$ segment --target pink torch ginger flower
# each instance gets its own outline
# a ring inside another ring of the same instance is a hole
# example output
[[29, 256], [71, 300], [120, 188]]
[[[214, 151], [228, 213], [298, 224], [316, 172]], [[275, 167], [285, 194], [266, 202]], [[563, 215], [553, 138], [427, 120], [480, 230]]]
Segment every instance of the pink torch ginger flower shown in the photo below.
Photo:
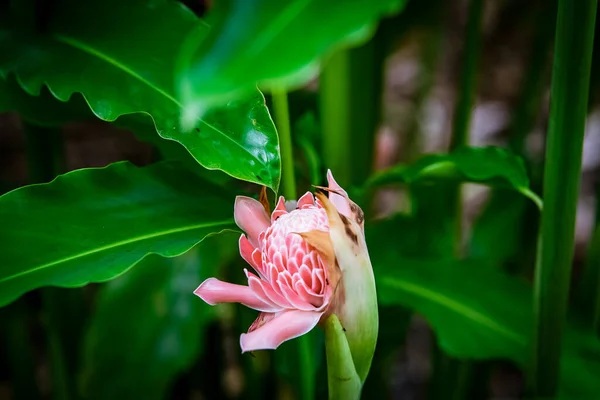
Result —
[[[358, 328], [359, 322], [352, 323], [353, 313], [364, 314], [372, 311], [373, 303], [367, 301], [365, 306], [348, 306], [344, 292], [355, 287], [345, 287], [343, 276], [346, 266], [339, 264], [345, 260], [359, 268], [366, 269], [372, 280], [372, 273], [364, 241], [363, 224], [364, 216], [359, 207], [348, 199], [346, 192], [336, 183], [328, 170], [329, 198], [319, 193], [316, 200], [309, 191], [296, 202], [286, 202], [281, 196], [270, 218], [260, 202], [248, 197], [237, 196], [234, 208], [235, 223], [245, 232], [239, 239], [240, 254], [255, 272], [244, 269], [249, 286], [231, 284], [212, 277], [206, 280], [193, 292], [210, 305], [232, 302], [237, 302], [261, 312], [246, 334], [241, 334], [240, 343], [243, 352], [264, 349], [274, 349], [284, 342], [309, 332], [325, 317], [334, 312], [339, 315], [342, 322], [356, 327], [357, 346], [363, 346], [365, 336], [373, 351], [377, 328], [377, 313], [375, 300], [374, 340], [371, 333], [366, 334]], [[368, 295], [374, 298], [374, 280], [372, 286], [368, 286]], [[350, 273], [361, 286], [364, 279]], [[355, 285], [359, 292], [351, 294], [360, 296], [363, 288]], [[371, 350], [367, 360], [370, 366]]]

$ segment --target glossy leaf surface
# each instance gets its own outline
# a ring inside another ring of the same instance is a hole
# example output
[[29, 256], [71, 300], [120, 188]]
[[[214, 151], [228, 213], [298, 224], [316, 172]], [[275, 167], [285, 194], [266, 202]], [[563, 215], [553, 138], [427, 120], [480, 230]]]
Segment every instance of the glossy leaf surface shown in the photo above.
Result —
[[153, 255], [144, 260], [133, 270], [109, 282], [101, 288], [94, 316], [86, 336], [82, 384], [85, 397], [92, 399], [122, 399], [129, 398], [162, 399], [176, 375], [190, 366], [200, 353], [206, 324], [215, 317], [215, 309], [191, 294], [201, 281], [214, 275], [217, 269], [233, 254], [237, 254], [237, 234], [228, 234], [210, 238], [185, 254], [175, 258], [168, 259]]
[[449, 154], [428, 154], [411, 166], [399, 165], [382, 171], [374, 175], [366, 185], [373, 186], [397, 183], [401, 182], [410, 184], [417, 182], [445, 180], [449, 181], [482, 183], [488, 185], [515, 189], [533, 201], [541, 208], [542, 202], [540, 198], [529, 189], [529, 181], [523, 160], [508, 150], [497, 147], [491, 146], [487, 147], [463, 147]]
[[255, 89], [243, 98], [223, 104], [220, 108], [208, 110], [201, 118], [197, 118], [184, 128], [180, 123], [184, 108], [181, 102], [176, 99], [174, 77], [176, 55], [181, 42], [192, 32], [196, 42], [202, 42], [208, 30], [206, 24], [178, 2], [154, 1], [121, 2], [114, 0], [90, 4], [68, 0], [54, 2], [52, 15], [43, 33], [34, 33], [23, 28], [25, 24], [11, 14], [0, 20], [0, 73], [15, 73], [22, 87], [30, 94], [38, 95], [45, 84], [54, 96], [65, 102], [75, 93], [81, 93], [94, 113], [103, 120], [112, 121], [125, 114], [142, 113], [150, 115], [160, 137], [182, 143], [198, 162], [208, 169], [220, 169], [237, 178], [266, 185], [277, 191], [279, 182], [280, 166], [277, 134], [261, 93]]
[[264, 88], [295, 86], [306, 82], [316, 74], [321, 57], [336, 48], [351, 44], [357, 44], [370, 36], [376, 23], [381, 17], [400, 10], [406, 0], [334, 0], [325, 2], [313, 0], [224, 0], [215, 2], [207, 17], [207, 22], [212, 28], [204, 42], [197, 41], [191, 33], [179, 56], [179, 82], [180, 98], [185, 105], [193, 104], [200, 110], [216, 102], [221, 102], [236, 93], [252, 90], [257, 83]]
[[0, 305], [4, 305], [26, 292], [42, 286], [54, 286], [73, 287], [112, 279], [125, 271], [149, 254], [155, 253], [168, 257], [180, 255], [209, 235], [235, 227], [232, 216], [234, 196], [206, 182], [177, 163], [159, 163], [141, 169], [123, 161], [103, 168], [77, 170], [60, 176], [50, 183], [19, 188], [0, 197], [0, 241], [3, 245], [0, 251]]

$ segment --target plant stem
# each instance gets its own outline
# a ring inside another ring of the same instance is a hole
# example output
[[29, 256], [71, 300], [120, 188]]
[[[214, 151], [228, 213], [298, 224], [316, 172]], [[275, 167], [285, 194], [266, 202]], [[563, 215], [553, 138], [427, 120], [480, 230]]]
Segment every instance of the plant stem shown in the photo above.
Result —
[[320, 117], [322, 128], [322, 152], [327, 168], [331, 169], [337, 180], [343, 187], [348, 185], [351, 180], [351, 171], [349, 157], [351, 153], [351, 144], [348, 139], [351, 121], [351, 112], [347, 99], [351, 96], [350, 79], [351, 74], [350, 67], [350, 56], [348, 51], [337, 51], [327, 62], [326, 67], [322, 70], [320, 78]]
[[283, 195], [289, 200], [295, 200], [297, 195], [294, 168], [293, 147], [292, 142], [289, 113], [288, 100], [286, 91], [282, 89], [277, 89], [272, 91], [272, 95], [276, 125], [278, 130], [281, 150], [283, 189]]
[[331, 314], [325, 322], [325, 335], [329, 396], [329, 400], [358, 400], [360, 396], [362, 384], [356, 370], [345, 334], [344, 330], [335, 314]]
[[576, 206], [579, 189], [582, 151], [589, 86], [597, 0], [559, 0], [551, 94], [550, 116], [544, 177], [544, 209], [542, 214], [540, 246], [537, 259], [534, 293], [534, 356], [530, 376], [534, 394], [538, 397], [554, 397], [559, 379], [561, 342], [563, 326], [566, 315], [573, 253]]
[[553, 36], [556, 17], [556, 0], [549, 0], [541, 5], [540, 16], [536, 25], [536, 30], [528, 67], [524, 79], [524, 86], [515, 109], [515, 113], [511, 125], [509, 135], [509, 143], [512, 150], [521, 156], [525, 154], [524, 148], [526, 138], [533, 128], [542, 103], [541, 99], [545, 82], [549, 72], [548, 63]]
[[[284, 90], [274, 90], [272, 93], [276, 125], [278, 129], [281, 146], [281, 151], [283, 186], [283, 194], [289, 200], [295, 200], [297, 197], [297, 191], [294, 172], [294, 163], [287, 94]], [[298, 351], [298, 358], [300, 366], [299, 371], [301, 375], [300, 380], [302, 382], [301, 389], [301, 398], [304, 400], [309, 400], [314, 398], [315, 386], [315, 373], [311, 358], [312, 341], [308, 335], [303, 335], [295, 340]]]
[[476, 78], [480, 52], [481, 42], [481, 24], [483, 9], [483, 0], [471, 0], [468, 12], [468, 20], [466, 30], [466, 38], [463, 67], [461, 73], [459, 91], [459, 98], [454, 116], [453, 127], [453, 132], [451, 140], [450, 149], [453, 150], [467, 144], [471, 117], [475, 94]]
[[357, 186], [363, 184], [372, 171], [376, 130], [381, 118], [382, 74], [385, 55], [385, 30], [380, 27], [374, 37], [362, 46], [338, 51], [329, 59], [321, 74], [320, 81], [320, 112], [322, 124], [322, 148], [324, 160], [342, 186]]

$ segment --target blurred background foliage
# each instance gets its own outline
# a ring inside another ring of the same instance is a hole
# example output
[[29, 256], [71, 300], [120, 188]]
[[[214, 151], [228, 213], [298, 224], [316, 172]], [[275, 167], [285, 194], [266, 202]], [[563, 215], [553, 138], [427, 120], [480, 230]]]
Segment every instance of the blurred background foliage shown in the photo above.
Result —
[[[231, 214], [235, 194], [258, 195], [260, 183], [278, 189], [280, 163], [277, 145], [285, 146], [274, 96], [278, 86], [269, 79], [283, 77], [288, 91], [293, 171], [283, 170], [283, 186], [294, 175], [300, 191], [322, 183], [328, 167], [367, 212], [366, 234], [378, 287], [381, 328], [374, 361], [362, 398], [421, 399], [520, 398], [526, 396], [533, 330], [533, 280], [539, 225], [557, 2], [538, 0], [400, 1], [323, 5], [323, 15], [341, 15], [323, 28], [315, 7], [301, 10], [268, 46], [261, 28], [279, 16], [272, 1], [185, 1], [185, 8], [165, 6], [162, 1], [107, 2], [93, 5], [66, 1], [0, 1], [0, 189], [4, 193], [72, 171], [54, 183], [0, 198], [2, 225], [35, 234], [28, 247], [15, 247], [17, 232], [3, 227], [0, 289], [0, 345], [0, 399], [129, 399], [307, 399], [328, 397], [322, 331], [314, 330], [305, 339], [286, 342], [276, 351], [240, 355], [238, 339], [255, 318], [255, 312], [238, 305], [207, 306], [191, 293], [209, 275], [244, 283]], [[596, 398], [600, 392], [600, 343], [597, 339], [600, 244], [597, 216], [600, 122], [599, 40], [595, 40], [577, 208], [569, 315], [563, 341], [558, 394], [564, 398]], [[182, 223], [197, 225], [190, 233], [151, 242], [152, 253], [136, 244], [117, 254], [98, 253], [84, 262], [61, 266], [62, 276], [41, 276], [39, 284], [5, 282], [13, 262], [35, 266], [94, 240], [116, 239]], [[83, 40], [114, 51], [112, 60], [123, 60], [141, 76], [106, 67], [91, 50], [80, 56]], [[183, 102], [195, 108], [223, 101], [213, 93], [221, 93], [227, 104], [191, 122], [179, 118]], [[222, 145], [223, 135], [242, 143], [246, 131], [257, 131], [259, 145], [238, 153]], [[224, 43], [207, 49], [185, 40], [190, 30], [209, 39], [220, 33]], [[152, 78], [162, 91], [143, 90], [138, 82]], [[200, 17], [222, 30], [203, 31]], [[205, 79], [220, 64], [219, 80]], [[263, 89], [268, 112], [254, 83]], [[227, 231], [196, 244], [211, 232]], [[173, 70], [185, 77], [174, 82]], [[117, 235], [101, 236], [111, 228]], [[200, 227], [208, 218], [212, 227]], [[65, 31], [52, 31], [55, 23]]]

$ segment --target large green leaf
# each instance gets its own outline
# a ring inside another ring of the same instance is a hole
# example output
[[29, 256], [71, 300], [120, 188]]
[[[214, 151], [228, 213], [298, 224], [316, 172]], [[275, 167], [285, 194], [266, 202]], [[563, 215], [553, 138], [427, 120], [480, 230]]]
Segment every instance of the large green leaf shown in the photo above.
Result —
[[112, 121], [125, 114], [142, 113], [150, 116], [160, 136], [183, 144], [199, 163], [210, 169], [220, 169], [237, 178], [266, 185], [277, 191], [280, 175], [280, 166], [277, 134], [261, 93], [255, 90], [242, 99], [236, 99], [195, 119], [184, 128], [180, 123], [184, 108], [181, 102], [176, 99], [174, 78], [175, 58], [182, 41], [192, 33], [194, 41], [202, 42], [208, 30], [206, 24], [178, 2], [140, 0], [123, 2], [115, 0], [97, 2], [90, 4], [73, 0], [62, 0], [52, 3], [51, 17], [42, 33], [35, 34], [24, 30], [25, 23], [13, 15], [5, 15], [0, 21], [0, 73], [15, 73], [21, 86], [30, 94], [38, 95], [45, 84], [54, 96], [65, 102], [75, 93], [81, 93], [95, 114], [103, 120]]
[[400, 182], [410, 184], [418, 182], [438, 181], [469, 182], [482, 183], [494, 186], [510, 188], [516, 190], [532, 200], [541, 208], [542, 201], [529, 187], [529, 181], [523, 160], [519, 157], [506, 149], [492, 146], [486, 147], [463, 147], [449, 154], [428, 154], [411, 166], [398, 165], [379, 172], [372, 176], [367, 183], [367, 187], [391, 184]]
[[[529, 364], [532, 353], [530, 343], [532, 336], [533, 319], [532, 288], [526, 282], [504, 274], [499, 268], [484, 264], [482, 260], [455, 260], [406, 257], [397, 243], [390, 240], [389, 221], [383, 225], [367, 227], [367, 237], [376, 278], [379, 301], [383, 305], [401, 305], [421, 313], [432, 326], [443, 350], [453, 357], [464, 359], [510, 359], [525, 369]], [[562, 357], [561, 393], [566, 398], [593, 398], [600, 390], [600, 342], [593, 333], [580, 328], [572, 322], [567, 326]]]
[[[58, 127], [72, 121], [94, 119], [94, 115], [81, 95], [76, 92], [66, 103], [56, 99], [45, 86], [39, 96], [29, 95], [21, 88], [12, 74], [5, 79], [0, 78], [0, 112], [13, 111], [17, 113], [25, 120], [34, 125], [49, 127]], [[204, 178], [220, 185], [231, 184], [234, 179], [222, 172], [217, 170], [210, 171], [202, 168], [181, 143], [170, 140], [165, 140], [158, 136], [152, 119], [148, 114], [137, 113], [124, 115], [118, 118], [114, 124], [119, 127], [133, 131], [138, 139], [151, 144], [157, 148], [164, 159], [181, 161], [188, 167]]]
[[22, 187], [0, 197], [0, 244], [0, 305], [6, 304], [27, 291], [43, 286], [73, 287], [111, 279], [119, 275], [150, 253], [155, 253], [168, 257], [180, 255], [209, 235], [234, 227], [232, 217], [234, 196], [210, 184], [177, 163], [159, 163], [140, 169], [125, 161], [102, 168], [77, 170], [60, 176], [50, 183]]
[[196, 297], [192, 293], [202, 280], [214, 275], [218, 267], [234, 254], [237, 249], [237, 235], [228, 234], [210, 238], [184, 255], [170, 259], [152, 255], [140, 263], [136, 268], [103, 286], [97, 299], [97, 308], [86, 336], [82, 386], [85, 398], [98, 399], [163, 399], [170, 383], [199, 356], [205, 325], [215, 316], [214, 309]]
[[215, 2], [206, 19], [211, 28], [206, 41], [200, 42], [194, 38], [195, 33], [191, 33], [179, 56], [179, 84], [180, 98], [185, 105], [193, 104], [199, 111], [216, 102], [221, 102], [237, 93], [253, 89], [257, 83], [262, 87], [269, 88], [282, 85], [293, 86], [303, 83], [314, 76], [318, 70], [318, 63], [322, 56], [341, 46], [360, 43], [370, 36], [378, 19], [386, 15], [397, 11], [405, 4], [405, 0], [331, 0], [327, 1], [305, 0], [220, 0]]

